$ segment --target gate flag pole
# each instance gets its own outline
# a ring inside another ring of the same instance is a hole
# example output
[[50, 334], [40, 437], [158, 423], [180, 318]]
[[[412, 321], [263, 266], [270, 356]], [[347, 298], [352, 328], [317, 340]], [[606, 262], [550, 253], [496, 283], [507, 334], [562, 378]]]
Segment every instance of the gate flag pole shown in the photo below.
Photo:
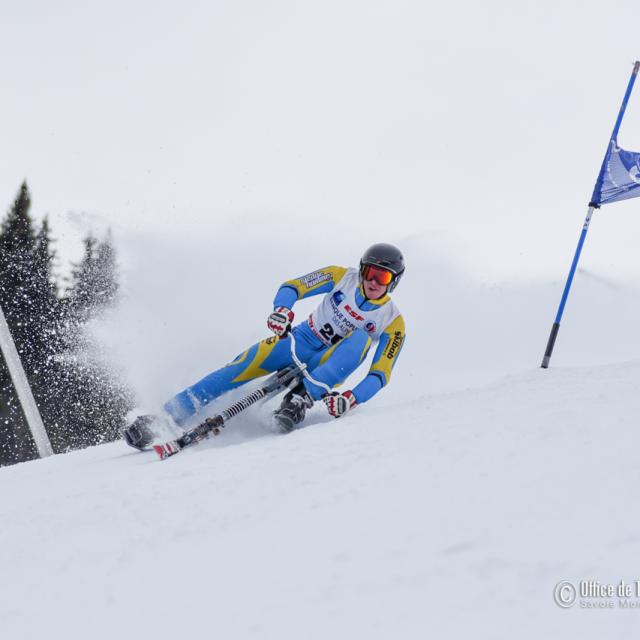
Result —
[[606, 202], [612, 202], [640, 195], [634, 191], [638, 187], [637, 180], [628, 184], [624, 184], [624, 179], [629, 179], [623, 172], [622, 181], [617, 172], [627, 168], [628, 160], [637, 161], [638, 154], [622, 151], [617, 145], [617, 136], [640, 66], [640, 61], [636, 61], [634, 65], [622, 103], [594, 189], [577, 247], [554, 322], [550, 334], [541, 367], [547, 369], [552, 354], [567, 300], [593, 212]]
[[52, 448], [29, 384], [3, 312], [0, 305], [0, 351], [4, 356], [12, 380], [18, 396], [30, 430], [33, 437], [40, 457], [45, 457], [53, 454]]

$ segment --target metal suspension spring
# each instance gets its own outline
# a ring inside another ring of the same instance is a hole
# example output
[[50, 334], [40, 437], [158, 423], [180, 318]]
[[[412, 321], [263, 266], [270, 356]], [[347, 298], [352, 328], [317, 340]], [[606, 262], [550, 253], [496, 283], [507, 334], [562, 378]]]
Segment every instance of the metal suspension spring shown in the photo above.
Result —
[[224, 417], [225, 421], [233, 417], [261, 399], [266, 395], [263, 389], [258, 389], [249, 395], [233, 404], [233, 405], [223, 411], [222, 416]]

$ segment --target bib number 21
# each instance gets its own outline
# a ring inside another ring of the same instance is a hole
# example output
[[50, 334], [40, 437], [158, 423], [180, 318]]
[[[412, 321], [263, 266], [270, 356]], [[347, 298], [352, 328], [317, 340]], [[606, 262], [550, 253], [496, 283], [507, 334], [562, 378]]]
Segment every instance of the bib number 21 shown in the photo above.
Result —
[[342, 339], [341, 336], [337, 335], [332, 325], [327, 322], [322, 327], [319, 332], [323, 337], [326, 341], [330, 342], [332, 345], [337, 343]]

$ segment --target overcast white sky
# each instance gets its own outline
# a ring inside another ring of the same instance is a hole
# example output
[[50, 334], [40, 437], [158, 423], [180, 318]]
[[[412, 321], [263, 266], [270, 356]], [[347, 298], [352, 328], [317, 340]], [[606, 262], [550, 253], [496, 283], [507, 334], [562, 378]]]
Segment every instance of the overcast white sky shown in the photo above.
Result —
[[[634, 59], [640, 57], [640, 5], [632, 1], [457, 2], [348, 0], [315, 2], [276, 0], [56, 2], [0, 0], [0, 57], [2, 89], [0, 104], [0, 207], [5, 211], [25, 177], [33, 191], [35, 217], [50, 214], [62, 259], [77, 257], [81, 229], [111, 225], [117, 233], [170, 234], [188, 247], [190, 237], [215, 242], [215, 225], [230, 218], [246, 225], [257, 219], [271, 219], [285, 231], [291, 217], [328, 237], [366, 227], [397, 243], [417, 229], [438, 238], [444, 253], [480, 274], [565, 274]], [[584, 265], [604, 275], [640, 272], [635, 239], [640, 231], [640, 199], [606, 206], [593, 223]], [[640, 86], [633, 97], [620, 136], [621, 145], [640, 151]]]

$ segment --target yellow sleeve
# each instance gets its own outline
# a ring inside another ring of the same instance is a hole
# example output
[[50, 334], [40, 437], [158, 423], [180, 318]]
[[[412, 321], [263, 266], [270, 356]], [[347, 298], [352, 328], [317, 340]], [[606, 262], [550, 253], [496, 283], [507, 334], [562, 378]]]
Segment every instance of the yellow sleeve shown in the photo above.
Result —
[[379, 375], [384, 387], [389, 382], [393, 368], [396, 363], [405, 340], [405, 324], [401, 315], [398, 315], [386, 328], [382, 333], [379, 342], [369, 373]]
[[302, 299], [322, 293], [326, 293], [332, 291], [336, 283], [340, 281], [347, 271], [347, 268], [339, 266], [327, 266], [300, 277], [289, 280], [283, 283], [280, 289], [286, 288], [294, 290], [297, 294], [297, 300]]

